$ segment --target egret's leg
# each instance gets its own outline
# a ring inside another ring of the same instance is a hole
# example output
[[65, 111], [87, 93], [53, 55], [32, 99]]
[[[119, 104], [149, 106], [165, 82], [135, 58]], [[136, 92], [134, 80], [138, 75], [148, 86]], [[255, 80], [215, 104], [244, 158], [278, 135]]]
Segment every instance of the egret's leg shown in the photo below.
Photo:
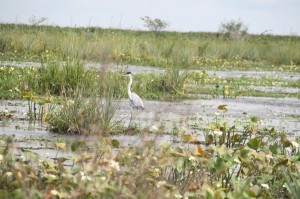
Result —
[[133, 106], [131, 109], [130, 116], [130, 120], [128, 126], [129, 127], [131, 123], [132, 119]]

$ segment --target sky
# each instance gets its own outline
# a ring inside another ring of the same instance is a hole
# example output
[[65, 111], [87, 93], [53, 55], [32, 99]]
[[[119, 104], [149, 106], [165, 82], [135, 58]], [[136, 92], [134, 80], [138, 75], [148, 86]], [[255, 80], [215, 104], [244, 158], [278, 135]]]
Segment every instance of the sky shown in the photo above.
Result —
[[252, 34], [260, 34], [264, 32], [277, 35], [296, 35], [300, 36], [300, 0], [0, 0], [0, 23], [23, 23], [30, 24], [30, 20], [33, 16], [39, 19], [44, 17], [48, 19], [42, 24], [51, 25], [75, 27], [85, 27], [92, 26], [106, 28], [115, 28], [145, 30], [144, 23], [140, 18], [146, 16], [160, 19], [169, 23], [169, 26], [165, 29], [171, 31], [192, 32], [218, 32], [221, 23], [225, 23], [233, 20], [242, 22], [248, 28], [248, 32]]

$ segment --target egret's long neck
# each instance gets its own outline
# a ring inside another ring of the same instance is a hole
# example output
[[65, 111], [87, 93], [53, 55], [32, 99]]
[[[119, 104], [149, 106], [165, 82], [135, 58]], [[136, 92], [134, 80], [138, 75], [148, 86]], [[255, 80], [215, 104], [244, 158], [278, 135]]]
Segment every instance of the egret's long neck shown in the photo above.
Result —
[[130, 97], [131, 91], [132, 79], [132, 75], [129, 75], [130, 80], [128, 84], [128, 94]]

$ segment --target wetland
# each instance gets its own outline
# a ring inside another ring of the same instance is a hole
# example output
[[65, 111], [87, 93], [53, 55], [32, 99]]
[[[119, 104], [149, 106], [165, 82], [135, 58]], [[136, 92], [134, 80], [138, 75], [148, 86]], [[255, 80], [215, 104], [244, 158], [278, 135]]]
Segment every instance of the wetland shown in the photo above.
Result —
[[[294, 198], [300, 191], [299, 171], [300, 165], [299, 139], [300, 133], [300, 77], [299, 58], [300, 38], [291, 36], [251, 35], [244, 41], [237, 41], [207, 33], [183, 33], [163, 32], [160, 38], [150, 32], [96, 29], [90, 30], [77, 28], [71, 29], [52, 27], [1, 24], [0, 51], [0, 168], [0, 198], [138, 198], [142, 197], [156, 198]], [[134, 74], [132, 88], [143, 100], [145, 107], [143, 111], [133, 110], [133, 120], [129, 126], [131, 109], [127, 97], [128, 79], [119, 75], [130, 70]]]

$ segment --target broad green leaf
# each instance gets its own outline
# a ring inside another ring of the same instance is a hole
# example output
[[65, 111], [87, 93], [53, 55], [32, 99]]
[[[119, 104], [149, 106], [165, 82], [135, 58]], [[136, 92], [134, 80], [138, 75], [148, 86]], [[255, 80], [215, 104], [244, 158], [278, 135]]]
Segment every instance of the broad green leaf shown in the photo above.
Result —
[[279, 154], [278, 153], [278, 147], [279, 147], [277, 143], [274, 144], [269, 146], [270, 151], [275, 155]]
[[260, 142], [259, 138], [256, 137], [256, 138], [251, 139], [247, 144], [247, 146], [255, 150], [257, 150], [260, 145]]
[[274, 167], [276, 167], [283, 166], [287, 164], [289, 160], [287, 159], [285, 159], [277, 163]]
[[251, 117], [251, 122], [255, 123], [258, 122], [258, 118], [254, 116]]
[[225, 112], [227, 112], [229, 110], [225, 107], [228, 105], [220, 105], [217, 107], [220, 111], [221, 110]]
[[177, 171], [180, 172], [182, 171], [184, 164], [184, 159], [183, 158], [179, 158], [175, 161], [175, 165], [174, 165]]
[[111, 143], [114, 148], [119, 148], [120, 146], [120, 142], [118, 140], [114, 139], [113, 140], [112, 138]]

